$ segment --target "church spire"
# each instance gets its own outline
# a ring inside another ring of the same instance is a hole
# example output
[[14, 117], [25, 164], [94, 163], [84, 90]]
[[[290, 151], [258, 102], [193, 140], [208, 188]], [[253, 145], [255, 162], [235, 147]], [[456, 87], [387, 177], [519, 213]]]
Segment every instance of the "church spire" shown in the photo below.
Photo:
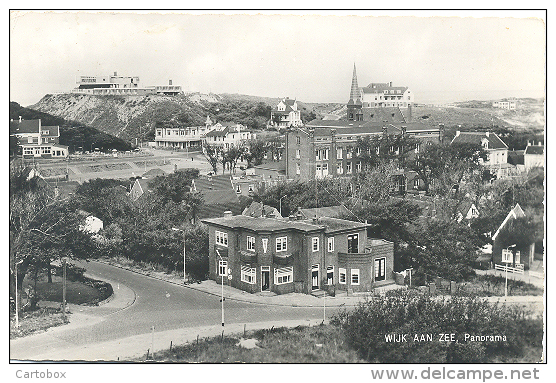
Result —
[[361, 102], [360, 97], [360, 93], [357, 80], [356, 67], [354, 62], [353, 71], [352, 81], [351, 83], [350, 98], [348, 104], [352, 104], [357, 103], [357, 101]]
[[354, 63], [350, 94], [350, 98], [347, 104], [347, 110], [348, 120], [353, 121], [362, 121], [363, 119], [361, 95], [357, 80], [356, 67]]

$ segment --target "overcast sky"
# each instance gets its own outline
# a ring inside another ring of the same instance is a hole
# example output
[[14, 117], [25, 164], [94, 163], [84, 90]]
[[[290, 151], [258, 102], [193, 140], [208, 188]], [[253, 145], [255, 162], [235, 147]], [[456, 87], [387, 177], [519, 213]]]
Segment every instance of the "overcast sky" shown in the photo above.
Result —
[[543, 97], [545, 84], [545, 36], [544, 12], [507, 11], [487, 12], [436, 12], [432, 18], [432, 12], [358, 11], [316, 15], [269, 15], [192, 14], [119, 12], [103, 13], [77, 12], [12, 12], [10, 19], [10, 100], [27, 106], [37, 102], [47, 93], [70, 90], [75, 87], [75, 77], [83, 75], [110, 75], [139, 76], [143, 86], [167, 84], [169, 79], [187, 91], [246, 94], [259, 96], [296, 98], [306, 102], [348, 102], [353, 65], [357, 67], [359, 86], [365, 86], [372, 82], [391, 82], [395, 85], [410, 87], [417, 103], [439, 103], [472, 99], [494, 99], [504, 97]]

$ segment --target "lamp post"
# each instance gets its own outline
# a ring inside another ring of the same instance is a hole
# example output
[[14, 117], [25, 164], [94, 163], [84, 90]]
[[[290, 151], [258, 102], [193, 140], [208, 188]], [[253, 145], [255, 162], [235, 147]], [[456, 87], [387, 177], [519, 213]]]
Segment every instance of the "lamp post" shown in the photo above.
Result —
[[507, 296], [508, 296], [507, 292], [508, 278], [507, 274], [508, 270], [508, 265], [509, 263], [513, 263], [513, 252], [508, 249], [517, 247], [516, 246], [516, 244], [512, 244], [514, 245], [508, 246], [507, 251], [510, 251], [512, 255], [512, 259], [511, 260], [507, 259], [502, 259], [503, 263], [505, 263], [505, 298], [507, 301]]
[[177, 231], [181, 231], [183, 234], [183, 273], [184, 285], [186, 282], [186, 245], [185, 230], [177, 228], [172, 228], [172, 230]]
[[15, 263], [15, 318], [16, 328], [19, 328], [19, 317], [18, 310], [19, 312], [18, 291], [18, 280], [17, 282], [18, 276], [18, 265], [22, 263], [23, 261], [24, 260], [20, 260], [20, 261]]
[[226, 264], [225, 271], [221, 273], [220, 267], [223, 266], [223, 260], [221, 255], [218, 255], [220, 260], [219, 264], [218, 271], [221, 275], [221, 318], [222, 328], [224, 329], [225, 322], [224, 317], [224, 295], [223, 291], [224, 281], [224, 277], [227, 273], [228, 275], [228, 269]]
[[283, 196], [279, 199], [279, 211], [281, 217], [282, 215], [282, 199], [286, 197], [287, 195], [287, 194]]

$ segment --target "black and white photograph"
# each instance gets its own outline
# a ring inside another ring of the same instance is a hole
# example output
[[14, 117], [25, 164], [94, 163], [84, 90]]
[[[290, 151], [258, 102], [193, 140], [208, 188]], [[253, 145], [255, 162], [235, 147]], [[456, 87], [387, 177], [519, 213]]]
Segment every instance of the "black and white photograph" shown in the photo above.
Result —
[[[204, 372], [230, 364], [295, 364], [311, 377], [306, 365], [323, 364], [313, 379], [346, 379], [338, 364], [365, 364], [356, 370], [369, 380], [547, 380], [546, 264], [547, 232], [545, 129], [547, 118], [547, 10], [149, 10], [9, 9], [9, 189], [9, 282], [8, 381], [27, 379], [82, 380], [91, 370], [102, 376], [122, 366], [137, 380], [160, 379], [167, 365], [205, 364]], [[194, 379], [184, 365], [171, 379]], [[270, 383], [286, 378], [275, 370]]]

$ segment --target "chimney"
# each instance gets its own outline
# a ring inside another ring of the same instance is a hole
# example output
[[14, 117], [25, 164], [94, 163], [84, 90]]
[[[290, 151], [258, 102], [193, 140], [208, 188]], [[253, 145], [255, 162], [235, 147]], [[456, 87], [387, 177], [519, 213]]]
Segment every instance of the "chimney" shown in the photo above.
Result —
[[458, 137], [460, 135], [460, 131], [458, 130], [457, 129], [455, 137]]
[[115, 78], [117, 76], [117, 72], [115, 70], [114, 75]]
[[17, 116], [19, 117], [19, 123], [21, 123], [22, 119], [22, 117], [21, 116]]
[[539, 141], [538, 144], [540, 147], [542, 145], [541, 141]]
[[389, 84], [390, 87], [392, 87], [392, 81], [390, 81]]
[[408, 103], [408, 115], [407, 122], [411, 122], [412, 120], [412, 104], [410, 103]]
[[527, 146], [530, 146], [531, 144], [529, 140], [527, 140]]
[[223, 214], [224, 218], [229, 218], [233, 216], [233, 213], [230, 211], [225, 211]]
[[170, 78], [169, 83], [170, 87], [172, 85], [172, 81]]
[[485, 131], [485, 136], [488, 138], [490, 134], [488, 131], [486, 133]]

